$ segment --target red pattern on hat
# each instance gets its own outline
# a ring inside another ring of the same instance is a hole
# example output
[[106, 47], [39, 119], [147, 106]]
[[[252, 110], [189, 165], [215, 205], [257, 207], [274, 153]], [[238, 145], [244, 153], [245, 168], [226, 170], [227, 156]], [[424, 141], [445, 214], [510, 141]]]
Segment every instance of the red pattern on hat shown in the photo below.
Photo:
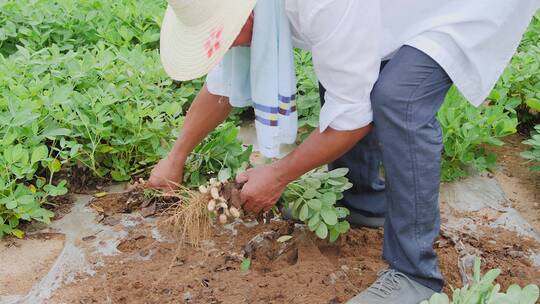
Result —
[[207, 57], [210, 58], [220, 49], [221, 45], [222, 35], [223, 31], [223, 27], [221, 26], [213, 29], [210, 34], [208, 38], [205, 42], [204, 47], [207, 53]]

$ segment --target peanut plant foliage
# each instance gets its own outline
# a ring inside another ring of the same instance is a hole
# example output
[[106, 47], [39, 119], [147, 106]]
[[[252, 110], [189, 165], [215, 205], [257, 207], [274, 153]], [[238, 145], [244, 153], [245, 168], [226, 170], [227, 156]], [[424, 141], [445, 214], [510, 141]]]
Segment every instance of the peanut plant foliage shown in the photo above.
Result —
[[306, 174], [296, 181], [289, 184], [285, 190], [283, 196], [285, 207], [291, 210], [294, 218], [298, 219], [307, 224], [309, 230], [313, 232], [321, 239], [329, 239], [332, 243], [342, 234], [348, 231], [350, 227], [349, 223], [344, 218], [350, 213], [346, 208], [336, 206], [337, 201], [343, 198], [343, 191], [350, 189], [352, 185], [345, 175], [349, 172], [347, 168], [340, 168], [329, 171], [322, 169], [315, 170]]
[[480, 258], [476, 257], [473, 269], [473, 282], [461, 288], [452, 289], [452, 301], [445, 293], [436, 293], [428, 300], [422, 302], [419, 304], [510, 304], [532, 304], [536, 303], [539, 297], [539, 289], [537, 285], [531, 284], [523, 288], [516, 284], [511, 285], [506, 292], [501, 292], [501, 288], [499, 284], [494, 283], [495, 279], [501, 274], [501, 269], [493, 269], [489, 271], [482, 276], [480, 269]]

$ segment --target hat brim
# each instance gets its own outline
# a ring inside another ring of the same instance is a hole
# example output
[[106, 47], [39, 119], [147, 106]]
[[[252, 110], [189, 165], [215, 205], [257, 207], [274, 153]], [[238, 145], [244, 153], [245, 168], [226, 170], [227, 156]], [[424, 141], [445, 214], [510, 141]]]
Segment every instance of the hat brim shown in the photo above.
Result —
[[[187, 26], [180, 21], [170, 6], [166, 10], [160, 34], [160, 55], [163, 67], [169, 76], [176, 80], [183, 81], [195, 79], [205, 75], [221, 60], [238, 35], [255, 6], [256, 0], [226, 0], [227, 4], [214, 13], [212, 17], [195, 26]], [[219, 39], [213, 39], [216, 30], [220, 32]]]

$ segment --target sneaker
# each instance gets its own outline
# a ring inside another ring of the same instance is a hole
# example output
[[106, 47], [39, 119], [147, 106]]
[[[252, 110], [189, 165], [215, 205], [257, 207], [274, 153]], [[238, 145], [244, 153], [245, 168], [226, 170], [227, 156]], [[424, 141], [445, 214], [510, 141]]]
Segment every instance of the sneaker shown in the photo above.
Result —
[[351, 227], [356, 228], [366, 227], [371, 228], [379, 228], [384, 226], [385, 219], [384, 217], [368, 216], [353, 209], [349, 208], [350, 214], [345, 219], [350, 223]]
[[404, 274], [392, 269], [388, 269], [379, 273], [379, 277], [370, 287], [347, 302], [349, 304], [417, 304], [430, 298], [435, 292], [435, 291], [416, 282], [410, 279]]

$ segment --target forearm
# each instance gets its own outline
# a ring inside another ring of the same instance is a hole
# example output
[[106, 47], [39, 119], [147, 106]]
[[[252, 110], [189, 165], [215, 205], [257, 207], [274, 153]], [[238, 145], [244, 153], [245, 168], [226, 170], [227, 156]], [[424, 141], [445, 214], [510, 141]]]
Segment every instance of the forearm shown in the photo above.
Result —
[[296, 149], [287, 156], [272, 165], [280, 172], [279, 176], [285, 184], [295, 180], [302, 175], [307, 172], [322, 165], [327, 164], [341, 156], [349, 150], [371, 130], [371, 124], [367, 126], [356, 130], [348, 131], [337, 131], [330, 128], [321, 133], [318, 128]]
[[205, 84], [194, 100], [186, 115], [181, 133], [170, 152], [169, 157], [179, 162], [183, 163], [191, 151], [213, 130], [228, 117], [232, 109], [230, 104], [228, 98], [221, 96], [211, 94]]

